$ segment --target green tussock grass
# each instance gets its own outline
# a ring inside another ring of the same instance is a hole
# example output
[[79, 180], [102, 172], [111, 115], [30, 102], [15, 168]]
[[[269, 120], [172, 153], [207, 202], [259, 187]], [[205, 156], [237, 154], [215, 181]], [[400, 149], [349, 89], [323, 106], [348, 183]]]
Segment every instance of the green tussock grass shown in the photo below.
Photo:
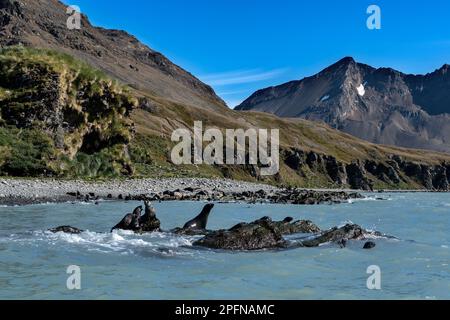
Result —
[[12, 127], [0, 127], [0, 175], [27, 176], [36, 176], [41, 175], [52, 170], [47, 166], [48, 162], [54, 154], [53, 144], [47, 135], [43, 134], [40, 130], [34, 129], [19, 129]]

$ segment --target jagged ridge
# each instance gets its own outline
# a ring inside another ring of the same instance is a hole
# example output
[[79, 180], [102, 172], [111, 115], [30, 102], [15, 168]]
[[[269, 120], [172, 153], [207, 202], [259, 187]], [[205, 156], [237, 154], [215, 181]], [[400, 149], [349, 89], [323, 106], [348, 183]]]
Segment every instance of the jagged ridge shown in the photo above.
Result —
[[450, 152], [450, 115], [444, 113], [450, 113], [450, 79], [447, 65], [427, 75], [407, 75], [389, 68], [376, 69], [364, 64], [356, 63], [353, 58], [348, 57], [341, 60], [312, 77], [257, 91], [235, 109], [240, 110], [251, 110], [268, 112], [283, 117], [298, 117], [310, 120], [322, 121], [340, 130], [371, 142], [411, 148], [429, 149], [444, 152]]

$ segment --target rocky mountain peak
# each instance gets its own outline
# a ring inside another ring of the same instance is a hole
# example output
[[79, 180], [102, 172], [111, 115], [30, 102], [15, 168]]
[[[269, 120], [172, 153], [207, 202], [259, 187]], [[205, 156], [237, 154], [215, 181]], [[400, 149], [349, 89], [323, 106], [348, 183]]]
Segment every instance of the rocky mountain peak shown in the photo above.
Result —
[[336, 61], [335, 65], [343, 65], [356, 64], [356, 62], [354, 58], [350, 56], [347, 56], [341, 59], [337, 62]]
[[445, 64], [438, 70], [441, 71], [442, 74], [447, 74], [449, 69], [450, 69], [450, 65], [449, 64]]
[[343, 71], [345, 72], [350, 69], [357, 67], [357, 62], [351, 57], [344, 57], [335, 63], [325, 69], [319, 73], [319, 75], [324, 74], [334, 74], [337, 72]]
[[324, 122], [347, 133], [372, 142], [411, 148], [419, 148], [450, 152], [450, 93], [450, 81], [447, 76], [449, 66], [445, 65], [440, 69], [428, 75], [407, 75], [391, 68], [376, 68], [356, 62], [352, 57], [345, 57], [317, 74], [295, 82], [295, 86], [285, 84], [265, 90], [259, 91], [257, 95], [252, 95], [239, 106], [236, 110], [252, 110], [272, 113], [282, 117], [295, 117]]

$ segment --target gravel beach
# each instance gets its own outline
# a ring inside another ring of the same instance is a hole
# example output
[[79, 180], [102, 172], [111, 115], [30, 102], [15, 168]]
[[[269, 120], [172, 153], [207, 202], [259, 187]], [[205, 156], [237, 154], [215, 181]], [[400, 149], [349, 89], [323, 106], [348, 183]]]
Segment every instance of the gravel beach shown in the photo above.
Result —
[[172, 190], [191, 188], [211, 191], [226, 192], [255, 192], [261, 190], [269, 192], [278, 189], [273, 186], [262, 184], [222, 179], [186, 178], [175, 178], [171, 179], [147, 179], [125, 180], [113, 180], [105, 182], [95, 182], [46, 179], [0, 179], [0, 205], [20, 205], [50, 202], [62, 202], [75, 200], [73, 196], [68, 193], [79, 193], [83, 195], [94, 194], [95, 198], [104, 199], [110, 198], [115, 199], [119, 197], [134, 196], [156, 193], [161, 193], [168, 190]]

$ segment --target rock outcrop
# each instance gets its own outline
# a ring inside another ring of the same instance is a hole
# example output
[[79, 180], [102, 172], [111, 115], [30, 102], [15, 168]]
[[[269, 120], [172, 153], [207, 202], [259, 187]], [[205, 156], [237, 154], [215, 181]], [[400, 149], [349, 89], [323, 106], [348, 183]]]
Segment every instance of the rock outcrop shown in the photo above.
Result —
[[352, 224], [348, 224], [342, 227], [335, 227], [322, 233], [314, 238], [307, 240], [301, 241], [300, 245], [304, 247], [316, 247], [324, 243], [332, 242], [344, 246], [348, 240], [359, 240], [363, 239], [367, 233], [364, 229], [357, 225]]
[[[292, 223], [290, 217], [280, 222], [273, 222], [268, 216], [250, 223], [241, 223], [227, 230], [220, 230], [211, 232], [204, 237], [194, 242], [194, 245], [213, 249], [250, 251], [255, 250], [306, 247], [317, 247], [322, 244], [329, 243], [333, 243], [342, 247], [346, 247], [348, 240], [364, 240], [368, 235], [373, 236], [382, 236], [382, 234], [375, 232], [370, 232], [354, 224], [348, 224], [342, 227], [337, 227], [321, 232], [319, 228], [309, 221], [299, 221]], [[282, 236], [294, 233], [310, 233], [311, 235], [297, 240], [289, 241]], [[368, 249], [375, 247], [373, 242], [364, 246]]]
[[[3, 159], [0, 174], [9, 174], [15, 176], [27, 176], [41, 174], [56, 176], [74, 174], [78, 171], [93, 169], [101, 174], [111, 173], [127, 175], [133, 174], [127, 147], [134, 134], [134, 126], [129, 114], [137, 104], [137, 100], [122, 86], [85, 64], [63, 54], [41, 50], [35, 50], [16, 47], [0, 50], [0, 129], [5, 136], [2, 140], [11, 156]], [[42, 167], [34, 169], [34, 160], [43, 161]], [[28, 152], [23, 144], [30, 144]], [[26, 157], [34, 157], [27, 164]], [[22, 135], [20, 141], [14, 141]]]
[[256, 250], [281, 248], [286, 247], [287, 242], [283, 237], [281, 232], [274, 225], [270, 219], [262, 219], [251, 223], [241, 223], [228, 230], [221, 230], [212, 232], [194, 243], [194, 245], [215, 249], [234, 250]]
[[436, 191], [446, 191], [450, 190], [450, 166], [446, 161], [439, 164], [433, 165], [406, 160], [397, 155], [393, 155], [382, 161], [368, 160], [357, 160], [350, 163], [346, 163], [339, 161], [332, 156], [323, 155], [312, 152], [305, 152], [294, 148], [283, 151], [283, 159], [287, 166], [296, 171], [300, 175], [305, 175], [305, 172], [310, 171], [318, 172], [327, 178], [329, 182], [339, 188], [348, 187], [353, 189], [370, 191], [374, 189], [375, 182], [382, 183], [389, 187], [395, 188], [400, 185], [416, 184], [418, 189], [422, 188], [427, 190]]

